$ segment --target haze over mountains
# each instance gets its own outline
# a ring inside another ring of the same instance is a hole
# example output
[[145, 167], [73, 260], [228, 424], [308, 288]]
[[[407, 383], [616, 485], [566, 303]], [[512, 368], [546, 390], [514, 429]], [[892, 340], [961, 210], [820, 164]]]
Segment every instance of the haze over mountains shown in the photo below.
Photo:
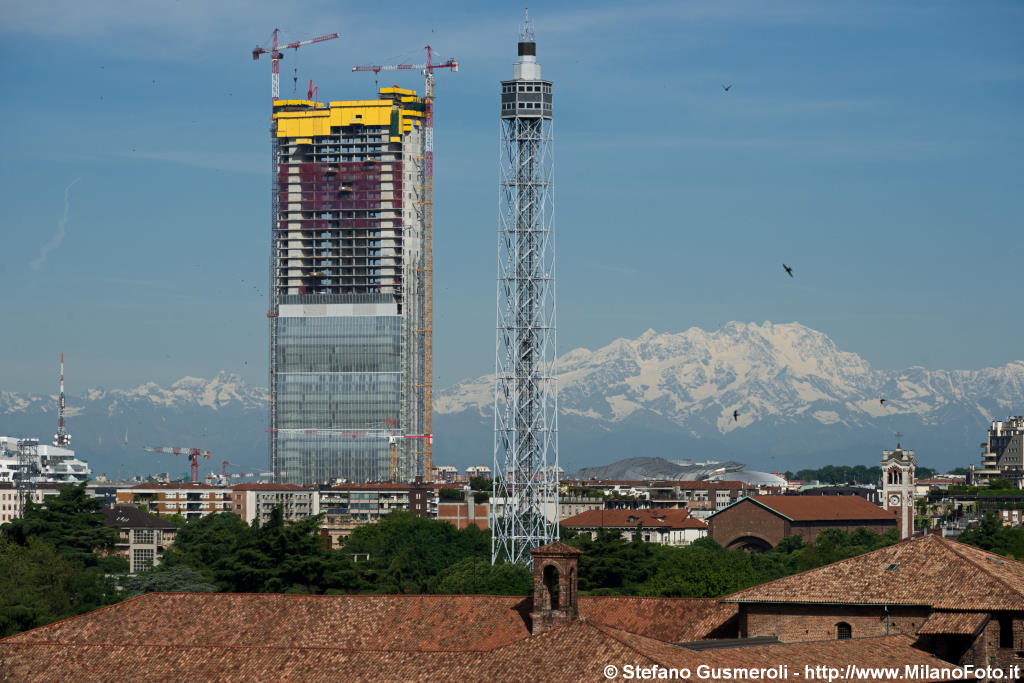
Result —
[[[874, 370], [858, 354], [839, 350], [827, 335], [796, 323], [731, 323], [712, 333], [695, 327], [677, 334], [648, 331], [635, 340], [619, 339], [597, 350], [573, 349], [559, 359], [560, 455], [562, 466], [567, 472], [628, 457], [661, 457], [671, 460], [737, 460], [757, 469], [772, 471], [830, 464], [877, 464], [883, 448], [893, 448], [899, 431], [904, 446], [916, 450], [920, 463], [940, 470], [976, 462], [989, 419], [1024, 413], [1024, 360], [972, 371], [909, 368], [898, 371]], [[204, 472], [230, 460], [233, 472], [266, 466], [266, 388], [248, 386], [240, 377], [222, 372], [212, 379], [183, 378], [166, 389], [151, 383], [129, 390], [93, 390], [68, 398], [68, 420], [74, 447], [98, 473], [185, 471], [184, 459], [142, 453], [143, 445], [195, 446], [212, 449], [215, 457], [203, 465]], [[435, 393], [435, 463], [457, 465], [492, 464], [493, 377], [486, 374]], [[0, 433], [49, 439], [56, 425], [54, 397], [0, 392]]]

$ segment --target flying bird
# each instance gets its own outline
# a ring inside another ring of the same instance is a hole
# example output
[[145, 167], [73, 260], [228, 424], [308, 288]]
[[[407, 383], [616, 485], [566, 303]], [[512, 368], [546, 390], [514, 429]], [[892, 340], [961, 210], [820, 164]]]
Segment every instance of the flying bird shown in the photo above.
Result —
[[734, 421], [738, 421], [739, 414], [738, 410], [734, 410], [733, 417], [734, 417]]
[[728, 92], [731, 89], [732, 85], [732, 84], [727, 85], [723, 84], [722, 86], [724, 91]]
[[881, 407], [885, 405], [887, 399], [883, 398], [882, 398], [880, 399], [879, 399]]
[[786, 272], [791, 278], [794, 277], [793, 273], [793, 269], [784, 263], [783, 262], [783, 267]]

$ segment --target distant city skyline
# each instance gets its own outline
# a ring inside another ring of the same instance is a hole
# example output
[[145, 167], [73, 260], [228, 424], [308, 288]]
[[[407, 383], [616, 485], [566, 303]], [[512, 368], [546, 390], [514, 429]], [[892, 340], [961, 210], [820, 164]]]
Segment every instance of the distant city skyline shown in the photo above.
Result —
[[[995, 367], [1024, 357], [1018, 255], [1022, 211], [1019, 116], [1024, 102], [1024, 6], [1014, 2], [904, 4], [783, 2], [556, 2], [530, 8], [546, 77], [558, 82], [556, 171], [559, 353], [656, 331], [714, 330], [729, 322], [799, 322], [826, 334], [879, 369]], [[236, 371], [253, 385], [267, 385], [268, 188], [269, 65], [249, 55], [277, 26], [290, 41], [338, 31], [342, 39], [284, 56], [281, 96], [304, 95], [311, 78], [324, 101], [373, 97], [373, 74], [351, 74], [356, 64], [420, 61], [425, 44], [461, 62], [458, 76], [438, 76], [435, 133], [435, 385], [441, 387], [494, 371], [498, 82], [510, 72], [522, 6], [460, 2], [440, 7], [398, 1], [380, 10], [319, 3], [76, 3], [5, 4], [0, 13], [11, 95], [5, 97], [1, 200], [5, 209], [0, 308], [0, 391], [56, 393], [58, 352], [65, 351], [67, 394]], [[423, 89], [420, 75], [384, 73], [380, 84]]]

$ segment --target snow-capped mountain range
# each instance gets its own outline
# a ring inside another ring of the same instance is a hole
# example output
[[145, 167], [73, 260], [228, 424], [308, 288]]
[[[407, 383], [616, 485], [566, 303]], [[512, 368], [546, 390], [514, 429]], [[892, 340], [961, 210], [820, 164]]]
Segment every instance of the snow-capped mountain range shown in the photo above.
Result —
[[[989, 420], [1024, 413], [1024, 361], [1016, 360], [1000, 367], [969, 371], [910, 368], [899, 371], [875, 370], [857, 354], [840, 350], [828, 336], [797, 323], [732, 323], [712, 333], [695, 327], [680, 333], [646, 332], [635, 340], [619, 339], [597, 350], [575, 349], [559, 358], [560, 461], [566, 471], [635, 456], [701, 460], [738, 460], [758, 469], [783, 470], [834, 463], [873, 464], [901, 437], [905, 447], [916, 449], [920, 463], [941, 469], [976, 462]], [[129, 390], [93, 390], [68, 398], [68, 421], [78, 455], [89, 460], [94, 472], [185, 470], [171, 455], [154, 462], [140, 450], [145, 445], [202, 446], [215, 452], [202, 471], [219, 469], [221, 460], [231, 461], [233, 470], [266, 466], [266, 388], [250, 386], [239, 376], [221, 372], [211, 380], [185, 377], [165, 389], [151, 382]], [[486, 374], [435, 393], [435, 462], [461, 466], [492, 463], [493, 377]], [[55, 425], [56, 397], [0, 392], [0, 434], [49, 437]]]
[[[880, 448], [893, 448], [897, 432], [904, 433], [907, 448], [917, 448], [919, 459], [933, 467], [951, 467], [976, 462], [989, 419], [1024, 413], [1024, 361], [1017, 360], [1000, 367], [969, 371], [929, 370], [917, 366], [898, 371], [874, 370], [857, 354], [840, 350], [827, 335], [796, 323], [730, 323], [712, 333], [695, 327], [680, 333], [658, 333], [650, 329], [635, 340], [619, 339], [598, 350], [576, 349], [559, 358], [560, 457], [573, 468], [598, 463], [584, 453], [704, 459], [736, 459], [761, 468], [784, 469], [835, 462], [870, 463], [881, 458]], [[481, 376], [436, 393], [435, 405], [441, 427], [450, 415], [464, 426], [474, 414], [487, 427], [493, 411], [493, 376]]]

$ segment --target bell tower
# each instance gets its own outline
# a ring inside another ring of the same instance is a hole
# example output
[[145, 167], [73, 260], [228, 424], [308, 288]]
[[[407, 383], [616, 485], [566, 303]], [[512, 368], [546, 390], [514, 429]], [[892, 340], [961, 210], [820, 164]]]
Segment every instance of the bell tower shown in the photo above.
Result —
[[914, 529], [914, 503], [916, 462], [913, 450], [903, 450], [898, 442], [896, 450], [884, 450], [881, 464], [882, 474], [882, 507], [895, 513], [899, 520], [899, 533], [901, 539], [910, 538]]
[[582, 551], [560, 542], [556, 541], [530, 550], [533, 562], [534, 578], [533, 606], [530, 615], [532, 625], [531, 632], [535, 635], [557, 626], [573, 622], [578, 616], [577, 602], [578, 592], [578, 561]]

